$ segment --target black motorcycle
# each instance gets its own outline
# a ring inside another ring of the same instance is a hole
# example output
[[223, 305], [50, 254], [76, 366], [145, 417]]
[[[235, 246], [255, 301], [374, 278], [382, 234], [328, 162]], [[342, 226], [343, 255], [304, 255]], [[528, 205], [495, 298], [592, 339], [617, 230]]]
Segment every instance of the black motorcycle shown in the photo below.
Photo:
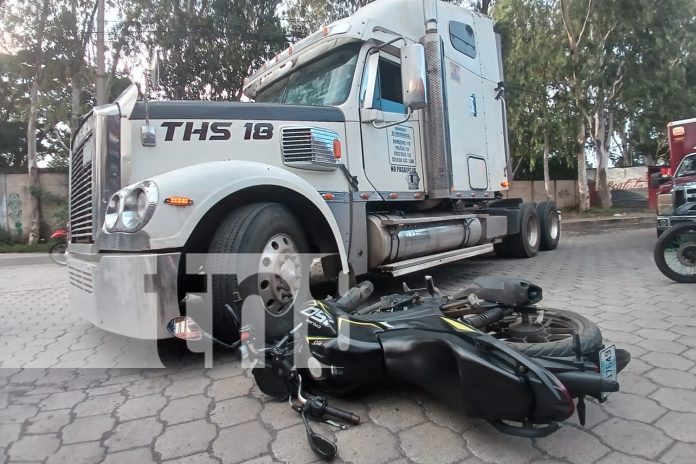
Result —
[[661, 235], [656, 244], [654, 251], [654, 256], [655, 262], [660, 271], [667, 277], [679, 283], [696, 283], [696, 221], [674, 225]]
[[[522, 279], [504, 278], [478, 278], [470, 287], [446, 296], [426, 276], [426, 287], [417, 289], [404, 288], [403, 292], [385, 297], [368, 306], [362, 304], [372, 291], [372, 284], [365, 281], [337, 300], [312, 300], [299, 310], [300, 322], [282, 338], [258, 347], [256, 329], [249, 325], [241, 327], [240, 341], [230, 347], [241, 346], [244, 357], [254, 365], [252, 372], [261, 392], [279, 400], [290, 400], [292, 407], [303, 416], [311, 448], [322, 458], [332, 458], [336, 453], [335, 445], [312, 430], [308, 421], [317, 420], [344, 427], [332, 419], [358, 425], [360, 417], [328, 405], [325, 394], [345, 394], [369, 385], [395, 383], [415, 384], [470, 416], [485, 419], [501, 432], [526, 437], [543, 437], [553, 432], [577, 410], [581, 425], [585, 422], [585, 396], [604, 402], [609, 392], [618, 391], [617, 374], [630, 362], [629, 352], [604, 345], [598, 326], [573, 312], [540, 308], [543, 289]], [[176, 337], [186, 339], [214, 338], [203, 330], [188, 316], [170, 321], [169, 330]]]

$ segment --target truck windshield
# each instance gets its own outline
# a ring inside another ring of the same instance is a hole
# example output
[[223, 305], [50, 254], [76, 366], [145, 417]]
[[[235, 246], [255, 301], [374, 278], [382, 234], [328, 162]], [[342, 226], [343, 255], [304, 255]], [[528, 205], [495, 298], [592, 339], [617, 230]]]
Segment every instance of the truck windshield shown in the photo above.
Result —
[[316, 106], [332, 106], [344, 103], [350, 92], [360, 47], [360, 43], [354, 43], [335, 49], [329, 54], [319, 58], [303, 66], [258, 92], [255, 101], [260, 102], [309, 105]]
[[687, 176], [696, 175], [696, 154], [692, 154], [694, 155], [690, 155], [683, 160], [678, 170], [675, 175], [675, 177], [683, 177]]

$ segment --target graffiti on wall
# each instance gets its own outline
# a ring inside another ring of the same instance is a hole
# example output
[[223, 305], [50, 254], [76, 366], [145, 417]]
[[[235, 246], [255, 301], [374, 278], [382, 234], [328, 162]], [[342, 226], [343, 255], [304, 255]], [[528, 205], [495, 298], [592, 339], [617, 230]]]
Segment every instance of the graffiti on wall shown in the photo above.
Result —
[[15, 193], [10, 193], [7, 198], [7, 213], [11, 228], [13, 225], [15, 233], [20, 237], [23, 237], [22, 216], [22, 203], [19, 194]]

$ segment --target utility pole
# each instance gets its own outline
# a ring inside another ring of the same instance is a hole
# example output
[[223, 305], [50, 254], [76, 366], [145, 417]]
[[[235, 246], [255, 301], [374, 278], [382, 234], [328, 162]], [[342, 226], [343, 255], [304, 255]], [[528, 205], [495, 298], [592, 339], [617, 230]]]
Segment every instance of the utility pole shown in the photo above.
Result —
[[98, 0], [97, 21], [97, 63], [96, 86], [96, 101], [97, 105], [101, 105], [107, 103], [107, 99], [105, 85], [105, 43], [104, 39], [105, 5], [105, 0]]

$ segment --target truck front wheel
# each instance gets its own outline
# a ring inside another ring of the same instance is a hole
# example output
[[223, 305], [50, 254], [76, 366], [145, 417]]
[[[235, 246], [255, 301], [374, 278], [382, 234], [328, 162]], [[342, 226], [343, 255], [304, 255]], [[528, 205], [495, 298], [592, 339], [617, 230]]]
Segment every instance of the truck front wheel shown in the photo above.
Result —
[[520, 232], [516, 234], [505, 237], [502, 242], [494, 245], [494, 251], [500, 257], [530, 258], [536, 256], [539, 249], [541, 237], [541, 226], [538, 212], [534, 204], [528, 203], [520, 205]]
[[[266, 338], [272, 339], [282, 336], [293, 327], [293, 303], [303, 285], [308, 282], [308, 276], [303, 276], [302, 254], [308, 251], [305, 234], [298, 220], [286, 206], [276, 203], [253, 203], [239, 208], [228, 215], [218, 227], [209, 246], [208, 269], [212, 277], [213, 334], [225, 342], [233, 342], [239, 338], [239, 327], [226, 306], [231, 307], [240, 322], [262, 322], [259, 317], [263, 314]], [[251, 313], [242, 315], [242, 307]]]

